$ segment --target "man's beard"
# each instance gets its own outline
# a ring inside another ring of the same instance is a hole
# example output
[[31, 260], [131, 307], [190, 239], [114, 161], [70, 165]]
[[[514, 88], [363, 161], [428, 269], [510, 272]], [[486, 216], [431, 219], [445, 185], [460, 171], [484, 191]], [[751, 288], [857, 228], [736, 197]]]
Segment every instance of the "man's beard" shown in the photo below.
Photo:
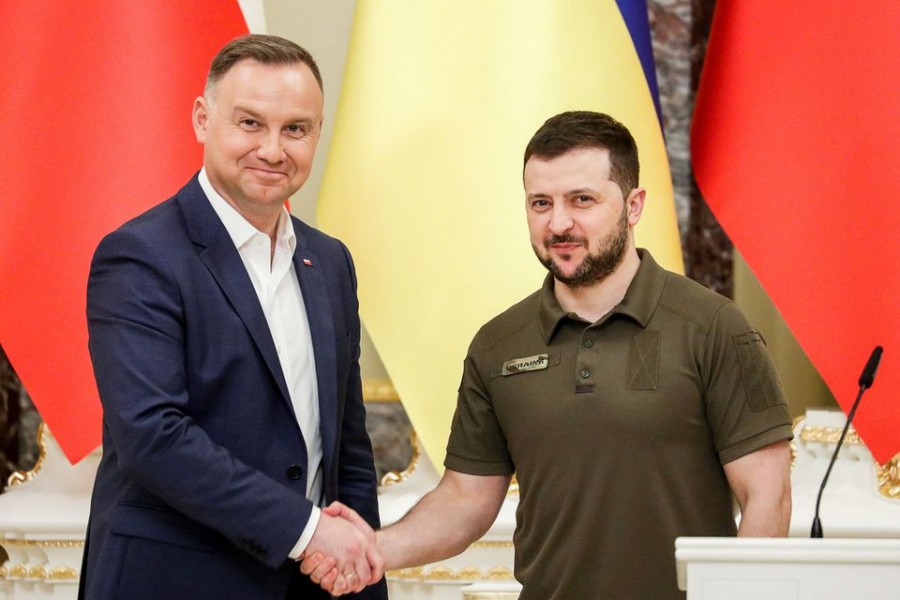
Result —
[[569, 243], [582, 244], [589, 249], [589, 244], [586, 238], [578, 237], [567, 234], [559, 236], [554, 235], [544, 240], [543, 245], [546, 252], [543, 256], [533, 244], [533, 249], [540, 262], [550, 271], [555, 279], [571, 288], [581, 288], [590, 286], [601, 282], [611, 275], [622, 262], [625, 256], [628, 244], [628, 237], [627, 214], [624, 209], [615, 229], [601, 242], [598, 253], [594, 254], [589, 252], [580, 265], [569, 275], [562, 273], [557, 265], [553, 260], [550, 251], [550, 245], [561, 243]]

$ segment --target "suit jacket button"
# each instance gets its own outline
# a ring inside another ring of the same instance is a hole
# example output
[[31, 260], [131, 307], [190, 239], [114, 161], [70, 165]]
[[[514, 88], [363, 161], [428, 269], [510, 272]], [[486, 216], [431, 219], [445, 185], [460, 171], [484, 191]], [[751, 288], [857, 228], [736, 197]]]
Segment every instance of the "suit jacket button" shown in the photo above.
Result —
[[289, 479], [293, 480], [297, 480], [301, 479], [303, 472], [302, 468], [297, 464], [289, 466], [286, 473]]

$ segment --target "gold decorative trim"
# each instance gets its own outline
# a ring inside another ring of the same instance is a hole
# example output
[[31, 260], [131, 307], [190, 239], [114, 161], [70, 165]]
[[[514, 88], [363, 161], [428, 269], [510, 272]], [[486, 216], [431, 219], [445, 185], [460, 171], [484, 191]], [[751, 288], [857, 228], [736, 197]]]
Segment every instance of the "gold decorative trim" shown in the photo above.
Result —
[[0, 545], [16, 546], [23, 547], [54, 548], [84, 548], [84, 540], [42, 540], [10, 538], [0, 538]]
[[497, 581], [515, 581], [514, 576], [511, 570], [501, 566], [497, 566], [487, 570], [483, 570], [477, 567], [467, 566], [456, 570], [443, 566], [439, 566], [428, 570], [418, 567], [393, 571], [388, 572], [388, 577], [408, 581], [476, 581], [480, 580]]
[[798, 449], [796, 443], [796, 437], [790, 441], [789, 445], [790, 457], [790, 471], [792, 472], [796, 464], [798, 452]]
[[[790, 453], [790, 470], [793, 471], [798, 455], [798, 448], [797, 443], [799, 437], [795, 436], [789, 443]], [[800, 415], [792, 418], [791, 430], [792, 432], [796, 430], [797, 426], [806, 418], [805, 415]]]
[[[840, 437], [843, 428], [816, 426], [806, 426], [801, 429], [799, 437], [801, 441], [806, 442], [831, 443], [837, 443]], [[856, 431], [851, 427], [846, 436], [844, 443], [846, 445], [861, 445], [862, 441]]]
[[480, 540], [472, 544], [472, 547], [493, 548], [513, 548], [513, 541], [490, 541]]
[[494, 581], [506, 581], [515, 580], [513, 572], [505, 567], [496, 566], [487, 571], [487, 579]]
[[500, 591], [498, 592], [463, 592], [463, 600], [517, 600], [521, 595], [517, 592], [504, 592]]
[[9, 574], [8, 570], [5, 563], [1, 565], [0, 566], [0, 580], [7, 578]]
[[27, 471], [14, 471], [8, 478], [7, 483], [7, 487], [12, 487], [34, 479], [42, 468], [46, 457], [46, 444], [45, 436], [49, 434], [49, 430], [45, 428], [45, 423], [41, 421], [36, 435], [39, 452], [38, 458], [33, 467]]
[[407, 580], [424, 580], [424, 569], [421, 567], [411, 567], [413, 568], [402, 569], [390, 571], [386, 574], [390, 577]]
[[390, 471], [383, 476], [380, 483], [381, 487], [388, 487], [402, 482], [410, 477], [417, 467], [421, 456], [416, 431], [411, 429], [410, 436], [410, 442], [412, 450], [412, 456], [409, 464], [404, 470], [399, 472], [395, 471]]
[[876, 476], [879, 492], [885, 497], [894, 500], [900, 500], [900, 454], [897, 454], [884, 465], [877, 465]]
[[78, 571], [71, 567], [62, 565], [54, 568], [49, 572], [47, 579], [53, 581], [59, 581], [78, 580], [79, 576]]
[[[876, 481], [879, 492], [882, 496], [892, 500], [900, 500], [900, 454], [896, 454], [890, 461], [883, 465], [876, 463]], [[800, 441], [819, 443], [837, 443], [844, 428], [819, 426], [806, 426], [801, 429], [798, 437]], [[851, 426], [844, 440], [844, 445], [864, 445], [858, 433]], [[792, 468], [796, 455], [796, 448], [793, 441], [791, 445], [792, 453]]]
[[28, 578], [34, 579], [38, 579], [43, 580], [47, 578], [47, 572], [43, 565], [38, 565], [31, 568], [28, 574]]
[[28, 570], [24, 564], [19, 564], [12, 566], [9, 570], [9, 578], [26, 578], [28, 574]]
[[476, 567], [468, 566], [462, 568], [455, 574], [457, 579], [470, 580], [475, 580], [480, 579], [482, 574], [480, 569]]
[[390, 379], [381, 379], [367, 378], [362, 380], [362, 389], [364, 401], [369, 402], [400, 402], [400, 398], [398, 393]]

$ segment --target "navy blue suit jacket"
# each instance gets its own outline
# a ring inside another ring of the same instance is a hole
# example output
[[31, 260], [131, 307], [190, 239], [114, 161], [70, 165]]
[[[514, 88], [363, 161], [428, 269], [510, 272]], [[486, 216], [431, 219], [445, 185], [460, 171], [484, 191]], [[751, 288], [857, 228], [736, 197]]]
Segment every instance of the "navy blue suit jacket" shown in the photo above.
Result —
[[[171, 600], [311, 598], [319, 595], [287, 557], [307, 523], [313, 505], [306, 498], [307, 454], [264, 314], [237, 249], [194, 177], [177, 195], [122, 226], [101, 241], [91, 266], [87, 302], [90, 352], [104, 412], [103, 453], [94, 488], [80, 595], [88, 600], [162, 598]], [[366, 431], [358, 361], [360, 333], [355, 273], [348, 250], [338, 241], [292, 218], [298, 244], [293, 258], [308, 316], [316, 363], [326, 503], [338, 499], [358, 511], [375, 528], [378, 524], [375, 472], [370, 441]], [[358, 597], [386, 598], [384, 582]]]

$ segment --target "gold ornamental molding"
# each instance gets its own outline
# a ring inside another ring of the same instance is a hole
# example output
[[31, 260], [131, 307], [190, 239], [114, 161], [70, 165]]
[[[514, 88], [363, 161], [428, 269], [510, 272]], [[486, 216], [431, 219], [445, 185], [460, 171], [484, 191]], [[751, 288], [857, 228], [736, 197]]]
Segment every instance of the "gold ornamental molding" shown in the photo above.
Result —
[[73, 568], [65, 565], [61, 565], [52, 569], [46, 578], [51, 581], [77, 581], [79, 578], [79, 573]]
[[472, 544], [472, 547], [489, 548], [513, 548], [513, 541], [490, 541], [480, 540]]
[[7, 487], [12, 487], [34, 479], [42, 468], [46, 457], [46, 450], [47, 442], [44, 436], [49, 435], [49, 431], [45, 426], [44, 422], [41, 421], [38, 428], [37, 435], [37, 443], [39, 451], [38, 459], [30, 470], [26, 471], [14, 471], [8, 478], [7, 483]]
[[388, 572], [388, 577], [406, 581], [464, 581], [468, 582], [475, 581], [515, 581], [512, 571], [504, 567], [498, 566], [485, 570], [472, 566], [463, 567], [458, 570], [443, 566], [439, 566], [427, 570], [421, 567], [397, 570]]
[[43, 580], [47, 579], [47, 571], [43, 565], [36, 565], [29, 570], [28, 574], [28, 578], [32, 579], [36, 579]]
[[23, 564], [16, 564], [9, 568], [9, 578], [18, 578], [22, 579], [27, 578], [28, 572], [27, 567]]
[[876, 473], [876, 478], [881, 495], [892, 500], [900, 500], [900, 454], [897, 454], [889, 461], [884, 465], [878, 465]]
[[[900, 454], [897, 454], [889, 461], [883, 465], [875, 462], [876, 470], [876, 480], [879, 493], [884, 497], [894, 500], [900, 500]], [[843, 427], [807, 426], [801, 429], [799, 435], [800, 442], [815, 443], [836, 444], [839, 440]], [[844, 445], [865, 445], [858, 434], [851, 426], [844, 440]], [[796, 449], [792, 441], [792, 468], [796, 455]]]
[[395, 485], [408, 479], [416, 469], [419, 463], [421, 456], [416, 432], [413, 428], [410, 433], [410, 441], [412, 454], [409, 465], [403, 471], [391, 471], [385, 474], [380, 481], [381, 487], [387, 487]]
[[0, 545], [9, 546], [48, 548], [84, 548], [84, 540], [41, 540], [29, 539], [7, 538], [0, 538]]
[[37, 565], [30, 568], [25, 564], [17, 564], [10, 567], [6, 565], [0, 566], [0, 581], [11, 579], [22, 579], [57, 582], [76, 581], [79, 579], [78, 571], [72, 567], [65, 565], [60, 565], [53, 568], [48, 572], [45, 565]]
[[[57, 565], [48, 571], [48, 565], [42, 564], [29, 566], [27, 562], [13, 565], [7, 563], [0, 566], [0, 581], [11, 579], [21, 579], [51, 582], [57, 582], [78, 581], [79, 573], [77, 569], [64, 564]], [[45, 550], [56, 549], [84, 549], [85, 542], [81, 540], [51, 539], [42, 540], [13, 538], [0, 538], [0, 546], [24, 548], [36, 548]]]
[[[834, 443], [838, 443], [843, 428], [818, 426], [806, 426], [801, 429], [799, 437], [802, 442]], [[844, 442], [845, 445], [861, 445], [862, 441], [856, 431], [851, 428], [846, 435]]]

